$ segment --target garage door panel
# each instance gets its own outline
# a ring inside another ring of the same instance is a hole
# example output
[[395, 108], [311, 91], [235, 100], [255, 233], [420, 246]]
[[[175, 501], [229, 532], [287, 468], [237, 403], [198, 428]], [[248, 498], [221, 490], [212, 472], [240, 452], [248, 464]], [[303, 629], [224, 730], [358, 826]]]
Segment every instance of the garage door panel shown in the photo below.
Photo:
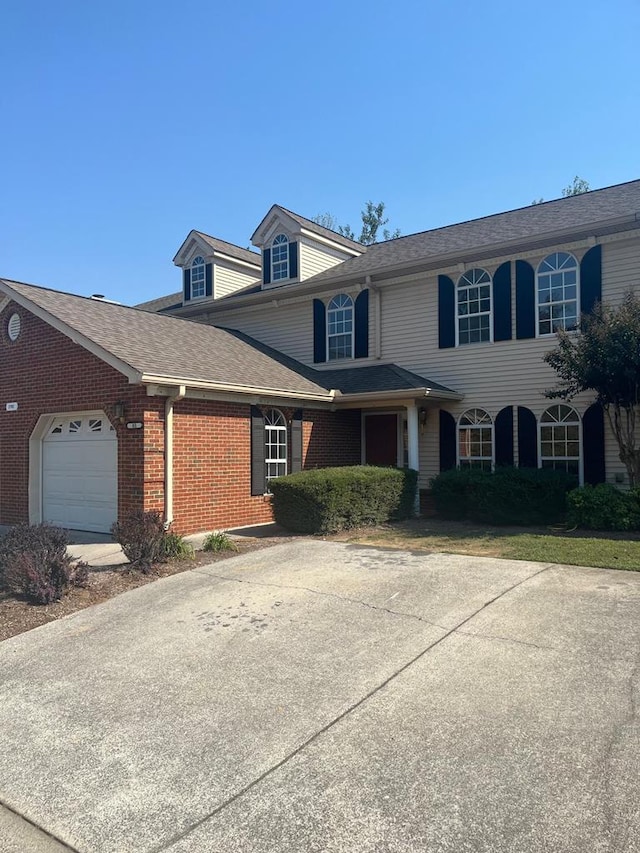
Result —
[[104, 431], [95, 432], [95, 416], [92, 420], [75, 415], [73, 419], [57, 419], [55, 428], [44, 438], [42, 452], [42, 519], [56, 525], [77, 529], [99, 532], [108, 532], [117, 515], [117, 441], [115, 431], [107, 427]]

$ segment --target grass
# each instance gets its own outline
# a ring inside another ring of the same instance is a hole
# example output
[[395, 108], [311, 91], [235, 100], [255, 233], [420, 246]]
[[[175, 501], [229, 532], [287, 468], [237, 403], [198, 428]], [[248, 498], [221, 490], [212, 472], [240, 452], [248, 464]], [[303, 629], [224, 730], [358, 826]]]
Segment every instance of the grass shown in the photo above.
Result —
[[337, 537], [343, 541], [422, 551], [453, 553], [606, 568], [640, 571], [640, 538], [637, 533], [628, 534], [557, 530], [549, 528], [484, 527], [470, 523], [446, 521], [434, 518], [403, 522], [376, 528], [345, 532]]

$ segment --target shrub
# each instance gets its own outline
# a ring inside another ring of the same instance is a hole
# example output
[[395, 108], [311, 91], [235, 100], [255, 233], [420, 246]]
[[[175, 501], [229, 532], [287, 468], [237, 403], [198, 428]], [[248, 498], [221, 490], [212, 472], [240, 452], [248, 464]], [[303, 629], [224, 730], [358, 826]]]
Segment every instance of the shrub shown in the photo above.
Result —
[[75, 563], [67, 552], [68, 534], [66, 530], [45, 524], [31, 525], [18, 525], [10, 529], [0, 543], [0, 575], [4, 588], [13, 593], [23, 595], [33, 602], [40, 604], [46, 604], [59, 600], [70, 585], [85, 586], [88, 579], [88, 565], [82, 562]]
[[162, 545], [162, 558], [180, 560], [194, 559], [195, 555], [193, 546], [188, 542], [180, 534], [170, 531], [164, 534]]
[[598, 530], [626, 530], [637, 529], [640, 525], [640, 505], [638, 501], [638, 490], [634, 489], [630, 492], [623, 492], [609, 484], [602, 483], [595, 486], [586, 485], [570, 492], [567, 498], [568, 510], [568, 522], [582, 528]]
[[161, 514], [155, 511], [133, 511], [121, 522], [116, 522], [112, 525], [111, 532], [114, 538], [121, 546], [124, 553], [133, 567], [140, 568], [145, 574], [153, 563], [160, 562], [165, 559], [164, 542], [166, 535]]
[[431, 486], [437, 511], [446, 518], [465, 518], [484, 523], [498, 525], [527, 525], [546, 524], [563, 520], [566, 514], [566, 495], [576, 484], [575, 477], [564, 472], [547, 469], [536, 469], [503, 467], [491, 472], [475, 469], [460, 469], [444, 472], [432, 480]]
[[203, 546], [203, 550], [209, 552], [221, 552], [230, 550], [235, 551], [239, 550], [236, 544], [225, 532], [211, 532], [205, 539]]
[[284, 527], [297, 533], [328, 533], [350, 528], [381, 523], [386, 521], [409, 517], [412, 513], [418, 473], [412, 470], [366, 466], [349, 467], [316, 469], [296, 473], [270, 481], [275, 520]]

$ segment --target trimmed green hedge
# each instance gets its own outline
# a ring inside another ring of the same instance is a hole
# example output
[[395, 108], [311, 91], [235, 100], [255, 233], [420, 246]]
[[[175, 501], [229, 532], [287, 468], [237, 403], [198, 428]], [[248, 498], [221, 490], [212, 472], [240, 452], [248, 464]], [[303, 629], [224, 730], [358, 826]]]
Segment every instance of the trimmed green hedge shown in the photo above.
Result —
[[546, 524], [563, 521], [567, 510], [567, 493], [576, 486], [576, 478], [563, 472], [554, 470], [504, 467], [491, 472], [474, 469], [457, 469], [444, 472], [430, 482], [436, 509], [442, 517], [454, 519], [468, 519], [494, 525], [527, 525]]
[[269, 485], [273, 496], [273, 509], [276, 522], [289, 530], [299, 533], [330, 533], [345, 529], [376, 524], [408, 517], [412, 515], [417, 482], [417, 471], [369, 466], [344, 467], [317, 469], [299, 472], [271, 480]]
[[625, 493], [612, 485], [603, 483], [595, 486], [586, 485], [570, 492], [567, 498], [568, 512], [568, 522], [579, 527], [594, 530], [634, 530], [640, 528], [640, 490], [635, 489]]

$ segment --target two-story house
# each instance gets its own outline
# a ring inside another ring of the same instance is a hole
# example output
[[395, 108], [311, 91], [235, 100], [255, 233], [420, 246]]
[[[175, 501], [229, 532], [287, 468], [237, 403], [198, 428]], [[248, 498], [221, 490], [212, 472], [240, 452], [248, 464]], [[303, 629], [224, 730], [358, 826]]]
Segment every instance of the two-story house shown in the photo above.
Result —
[[132, 508], [158, 508], [180, 533], [270, 520], [269, 479], [304, 467], [366, 463], [415, 467], [423, 491], [437, 472], [451, 467], [508, 465], [565, 468], [584, 482], [625, 483], [625, 471], [600, 410], [586, 394], [567, 405], [544, 397], [556, 379], [541, 357], [554, 346], [556, 329], [578, 329], [580, 317], [602, 299], [614, 303], [636, 285], [640, 256], [640, 180], [433, 230], [365, 247], [275, 204], [251, 236], [254, 252], [192, 230], [173, 259], [183, 275], [181, 291], [132, 308], [2, 280], [0, 443], [4, 463], [0, 484], [0, 522], [49, 520], [80, 529], [103, 530]]

